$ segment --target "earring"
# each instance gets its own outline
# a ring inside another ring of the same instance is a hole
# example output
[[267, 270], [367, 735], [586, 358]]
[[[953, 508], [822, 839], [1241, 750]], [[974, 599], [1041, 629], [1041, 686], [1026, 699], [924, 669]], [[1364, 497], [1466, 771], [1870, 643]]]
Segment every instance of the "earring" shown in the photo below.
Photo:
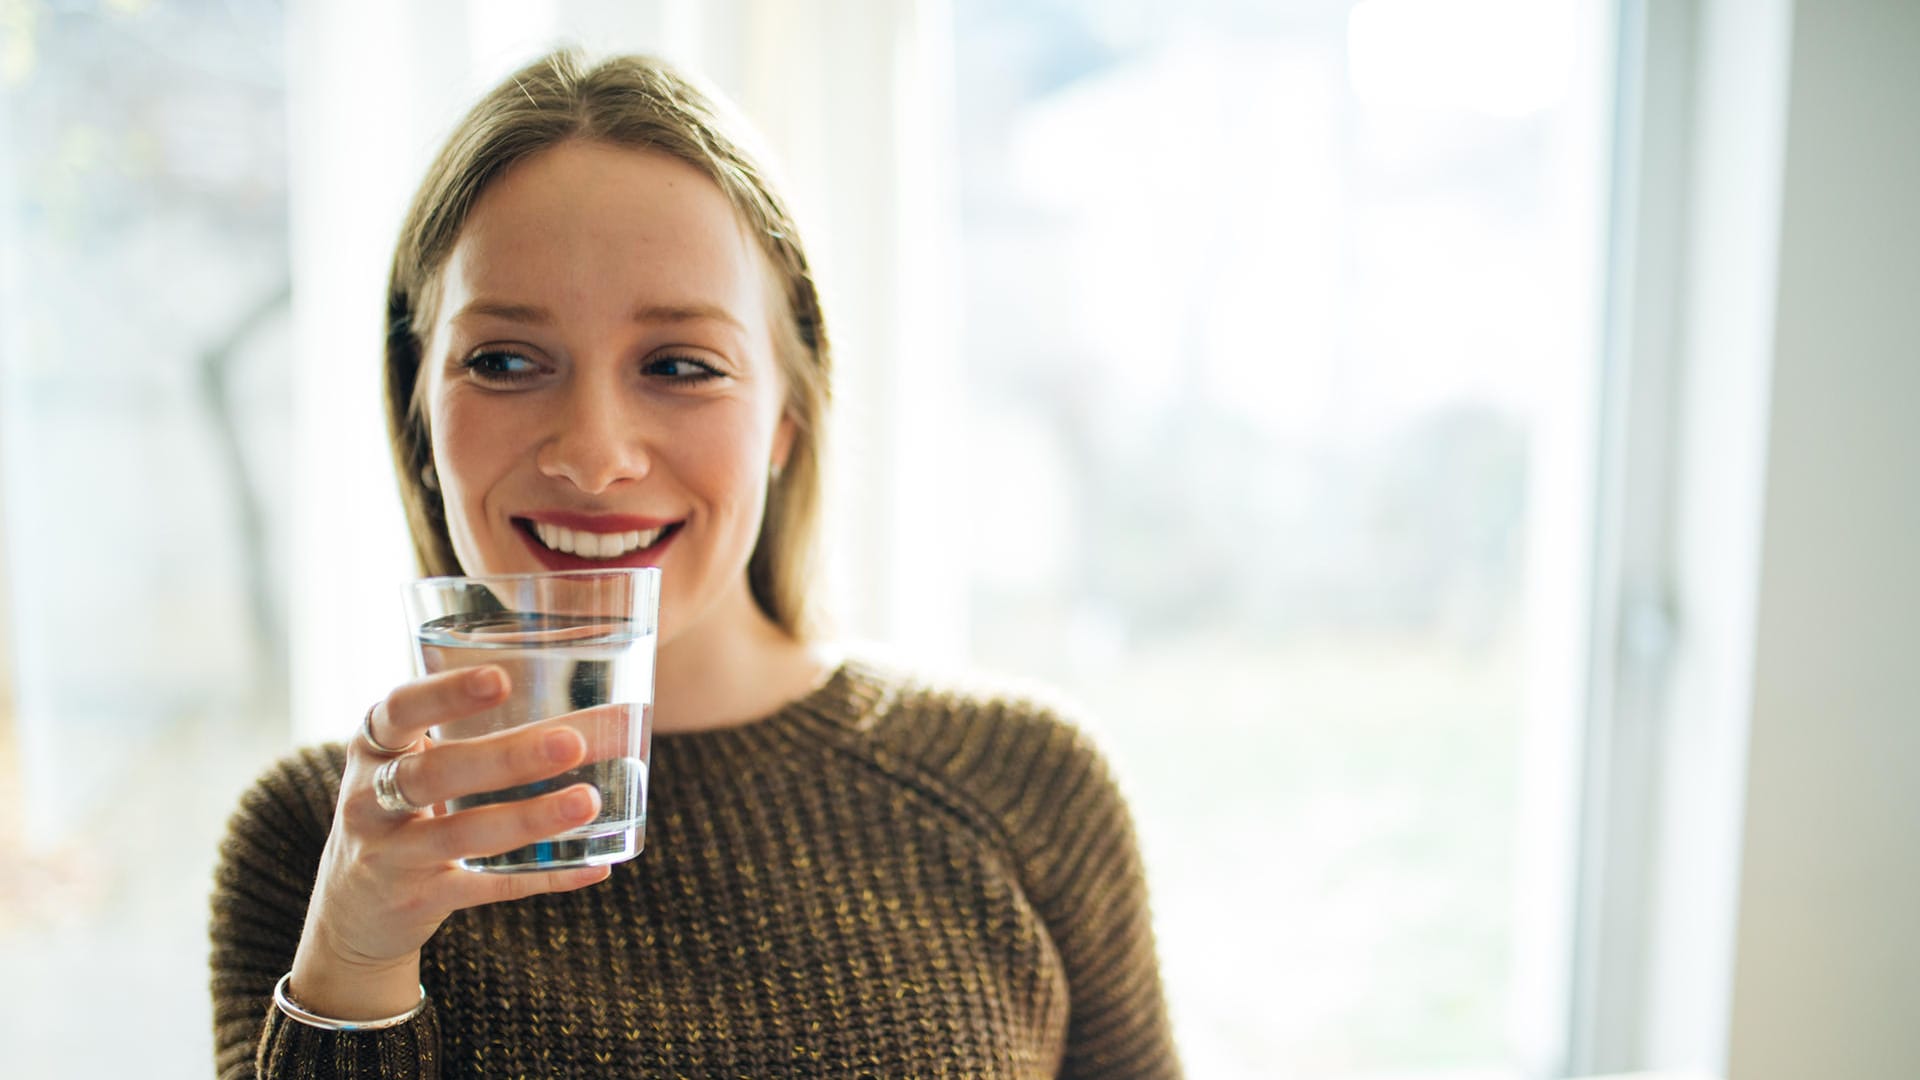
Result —
[[431, 492], [438, 493], [440, 489], [437, 473], [433, 464], [430, 460], [420, 471], [420, 480], [424, 488]]
[[777, 461], [770, 464], [769, 473], [771, 480], [777, 483], [781, 478], [784, 468], [783, 464]]

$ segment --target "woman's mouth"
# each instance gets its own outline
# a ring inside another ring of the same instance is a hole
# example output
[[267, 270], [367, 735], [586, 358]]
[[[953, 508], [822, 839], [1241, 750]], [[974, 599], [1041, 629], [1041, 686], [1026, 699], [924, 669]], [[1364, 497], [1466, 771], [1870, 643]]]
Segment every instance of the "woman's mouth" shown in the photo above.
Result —
[[650, 528], [600, 531], [516, 517], [514, 522], [537, 556], [552, 569], [571, 569], [594, 565], [615, 566], [651, 565], [684, 522], [675, 522]]

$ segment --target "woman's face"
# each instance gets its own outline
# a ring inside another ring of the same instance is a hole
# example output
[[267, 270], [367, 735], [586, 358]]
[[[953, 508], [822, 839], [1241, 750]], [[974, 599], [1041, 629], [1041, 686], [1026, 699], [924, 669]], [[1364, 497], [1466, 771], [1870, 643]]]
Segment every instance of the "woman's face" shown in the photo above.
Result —
[[468, 574], [656, 565], [662, 569], [661, 643], [697, 627], [753, 615], [745, 570], [761, 525], [770, 466], [785, 459], [794, 432], [783, 410], [787, 392], [773, 352], [766, 264], [719, 188], [697, 169], [665, 154], [575, 140], [522, 160], [488, 186], [470, 214], [442, 274], [439, 305], [422, 365], [433, 454], [454, 551]]

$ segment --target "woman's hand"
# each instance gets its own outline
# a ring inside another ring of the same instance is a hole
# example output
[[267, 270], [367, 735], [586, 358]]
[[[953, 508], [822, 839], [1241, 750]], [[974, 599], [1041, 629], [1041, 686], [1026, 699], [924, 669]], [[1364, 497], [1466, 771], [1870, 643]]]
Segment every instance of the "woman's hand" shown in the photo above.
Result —
[[[392, 759], [357, 736], [351, 743], [333, 824], [321, 860], [290, 980], [290, 994], [307, 1009], [342, 1020], [372, 1019], [402, 1013], [418, 1002], [420, 948], [455, 909], [584, 887], [606, 879], [609, 867], [508, 874], [473, 873], [456, 865], [459, 858], [501, 854], [591, 821], [599, 811], [599, 796], [590, 784], [577, 784], [525, 800], [488, 805], [440, 816], [384, 810], [374, 796], [374, 771]], [[404, 684], [373, 708], [368, 723], [374, 738], [387, 746], [426, 746], [403, 753], [393, 779], [405, 800], [421, 807], [546, 779], [581, 764], [588, 750], [581, 733], [563, 724], [538, 724], [438, 746], [423, 738], [428, 730], [499, 705], [510, 691], [507, 675], [495, 666], [448, 671]]]

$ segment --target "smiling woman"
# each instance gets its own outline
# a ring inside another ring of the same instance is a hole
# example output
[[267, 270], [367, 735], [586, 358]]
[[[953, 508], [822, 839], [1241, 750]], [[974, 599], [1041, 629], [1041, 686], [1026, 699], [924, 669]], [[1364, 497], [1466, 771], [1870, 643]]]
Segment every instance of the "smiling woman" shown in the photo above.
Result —
[[[664, 83], [632, 87], [637, 104], [576, 114], [539, 108], [520, 75], [468, 117], [471, 128], [435, 161], [408, 214], [390, 281], [387, 402], [403, 493], [421, 565], [429, 573], [453, 573], [461, 563], [433, 469], [428, 392], [444, 381], [443, 359], [476, 380], [493, 374], [496, 386], [549, 369], [577, 387], [578, 348], [626, 329], [617, 347], [653, 346], [643, 365], [689, 389], [701, 383], [693, 369], [706, 368], [736, 391], [769, 382], [785, 391], [760, 403], [778, 413], [780, 481], [748, 574], [756, 603], [790, 635], [805, 632], [821, 489], [819, 468], [828, 395], [829, 355], [816, 288], [790, 212], [766, 178], [745, 126], [712, 97], [676, 100], [682, 88]], [[686, 110], [678, 125], [662, 114], [667, 107]], [[553, 523], [591, 533], [596, 523]], [[746, 370], [750, 353], [763, 362], [762, 370]], [[662, 604], [674, 619], [672, 590]], [[520, 161], [538, 146], [551, 151]], [[557, 199], [562, 189], [581, 201]]]
[[791, 454], [796, 424], [786, 411], [790, 394], [775, 351], [764, 261], [721, 191], [692, 166], [666, 154], [575, 140], [510, 168], [476, 203], [447, 263], [414, 402], [428, 433], [453, 549], [461, 565], [501, 573], [611, 565], [663, 568], [663, 635], [703, 651], [739, 648], [725, 636], [761, 622], [744, 576], [730, 572], [745, 563], [759, 536], [769, 477]]
[[808, 617], [829, 362], [823, 323], [797, 230], [738, 131], [696, 86], [654, 60], [622, 56], [591, 66], [560, 52], [518, 71], [479, 103], [455, 132], [413, 203], [393, 265], [387, 347], [388, 418], [421, 568], [430, 573], [507, 574], [608, 566], [658, 566], [663, 583], [645, 856], [613, 867], [502, 875], [467, 872], [459, 861], [515, 849], [589, 820], [599, 808], [582, 785], [435, 816], [424, 805], [555, 778], [584, 761], [584, 741], [560, 720], [455, 744], [422, 739], [436, 727], [496, 706], [512, 688], [500, 667], [443, 672], [398, 687], [367, 712], [357, 738], [288, 757], [247, 795], [224, 843], [214, 895], [213, 978], [218, 1060], [224, 1076], [422, 1076], [486, 1074], [778, 1075], [1177, 1076], [1138, 851], [1128, 811], [1101, 755], [1075, 725], [1035, 701], [938, 685], [870, 662], [835, 659]]

